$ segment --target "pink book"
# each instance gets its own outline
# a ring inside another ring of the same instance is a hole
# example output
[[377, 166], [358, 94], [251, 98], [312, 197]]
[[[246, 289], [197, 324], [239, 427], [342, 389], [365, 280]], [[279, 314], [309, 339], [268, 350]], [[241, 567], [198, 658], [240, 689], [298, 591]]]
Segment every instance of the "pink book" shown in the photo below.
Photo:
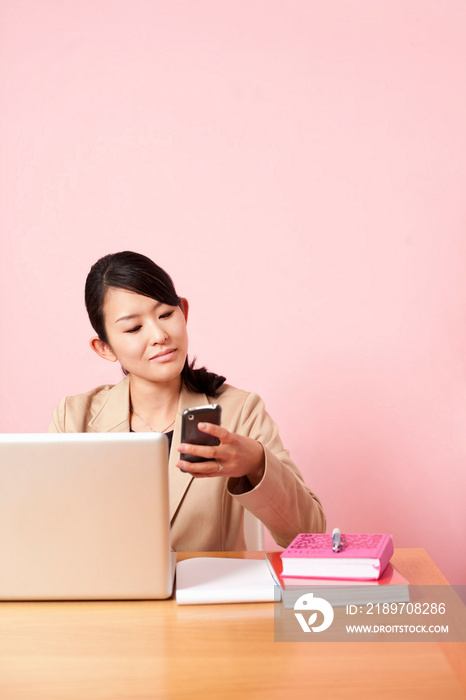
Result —
[[285, 608], [292, 608], [300, 596], [306, 593], [312, 592], [317, 596], [323, 597], [333, 606], [343, 606], [351, 604], [362, 605], [379, 603], [406, 602], [410, 601], [409, 592], [409, 583], [390, 562], [379, 579], [371, 580], [362, 580], [332, 579], [282, 576], [282, 560], [280, 552], [267, 552], [266, 557], [275, 582], [280, 588], [282, 602]]
[[322, 534], [300, 533], [291, 543], [281, 555], [283, 568], [283, 576], [338, 579], [369, 580], [375, 580], [379, 578], [389, 562], [394, 550], [392, 536], [384, 534], [342, 534], [341, 539], [344, 544], [339, 553], [332, 550], [332, 534]]

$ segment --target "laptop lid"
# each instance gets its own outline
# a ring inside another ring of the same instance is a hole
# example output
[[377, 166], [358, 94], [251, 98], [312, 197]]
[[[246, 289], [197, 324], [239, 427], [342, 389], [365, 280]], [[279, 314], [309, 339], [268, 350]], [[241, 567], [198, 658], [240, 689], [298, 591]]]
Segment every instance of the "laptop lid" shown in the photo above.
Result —
[[0, 434], [0, 600], [46, 600], [157, 599], [168, 598], [172, 594], [174, 567], [170, 544], [168, 466], [168, 441], [165, 435], [154, 433], [108, 433], [90, 434], [75, 433], [71, 434]]

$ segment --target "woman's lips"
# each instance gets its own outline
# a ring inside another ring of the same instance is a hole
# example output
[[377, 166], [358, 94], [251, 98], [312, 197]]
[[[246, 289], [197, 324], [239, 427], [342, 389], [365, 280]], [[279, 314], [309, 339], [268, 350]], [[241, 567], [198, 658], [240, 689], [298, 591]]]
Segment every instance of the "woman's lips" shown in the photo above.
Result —
[[172, 360], [175, 355], [176, 351], [176, 349], [169, 349], [171, 350], [164, 351], [150, 358], [150, 361], [152, 361], [160, 363], [168, 362]]

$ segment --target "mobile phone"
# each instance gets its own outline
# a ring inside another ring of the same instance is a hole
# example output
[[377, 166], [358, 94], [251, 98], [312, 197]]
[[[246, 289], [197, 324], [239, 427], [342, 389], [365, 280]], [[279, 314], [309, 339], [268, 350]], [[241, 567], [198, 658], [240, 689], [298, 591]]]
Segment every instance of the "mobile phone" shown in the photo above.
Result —
[[[190, 444], [215, 446], [219, 444], [219, 439], [215, 437], [202, 432], [198, 428], [199, 422], [206, 422], [220, 425], [221, 413], [221, 407], [217, 403], [188, 409], [186, 409], [182, 415], [181, 442]], [[181, 459], [190, 462], [201, 462], [208, 461], [206, 458], [189, 454], [181, 453]]]

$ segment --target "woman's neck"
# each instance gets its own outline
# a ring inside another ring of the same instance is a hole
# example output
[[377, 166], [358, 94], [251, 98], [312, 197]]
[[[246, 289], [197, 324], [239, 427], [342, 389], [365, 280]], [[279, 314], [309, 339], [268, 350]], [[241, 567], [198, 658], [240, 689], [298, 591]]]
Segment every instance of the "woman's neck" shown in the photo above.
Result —
[[130, 395], [132, 414], [132, 422], [136, 422], [132, 429], [144, 430], [144, 426], [155, 431], [162, 431], [170, 424], [175, 421], [178, 407], [181, 388], [181, 377], [176, 378], [173, 382], [161, 383], [148, 382], [130, 375]]

